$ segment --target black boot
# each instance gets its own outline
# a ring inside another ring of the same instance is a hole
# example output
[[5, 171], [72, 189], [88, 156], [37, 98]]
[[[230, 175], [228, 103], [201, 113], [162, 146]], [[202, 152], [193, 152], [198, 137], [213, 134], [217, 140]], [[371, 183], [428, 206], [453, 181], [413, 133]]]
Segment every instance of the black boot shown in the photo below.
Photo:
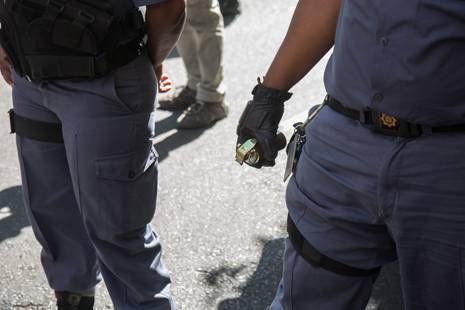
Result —
[[95, 298], [88, 296], [83, 296], [75, 293], [65, 292], [60, 292], [56, 291], [55, 294], [57, 301], [57, 306], [58, 310], [93, 310], [94, 302]]
[[231, 17], [240, 14], [241, 12], [239, 0], [219, 0], [221, 13], [222, 13], [224, 17]]

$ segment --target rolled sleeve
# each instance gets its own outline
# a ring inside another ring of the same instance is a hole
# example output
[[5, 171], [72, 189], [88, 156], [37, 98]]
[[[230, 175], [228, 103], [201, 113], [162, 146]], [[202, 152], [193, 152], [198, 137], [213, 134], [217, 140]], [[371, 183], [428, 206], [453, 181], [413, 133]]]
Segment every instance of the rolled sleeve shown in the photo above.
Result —
[[139, 7], [141, 6], [145, 6], [155, 4], [165, 2], [169, 0], [134, 0], [134, 4]]

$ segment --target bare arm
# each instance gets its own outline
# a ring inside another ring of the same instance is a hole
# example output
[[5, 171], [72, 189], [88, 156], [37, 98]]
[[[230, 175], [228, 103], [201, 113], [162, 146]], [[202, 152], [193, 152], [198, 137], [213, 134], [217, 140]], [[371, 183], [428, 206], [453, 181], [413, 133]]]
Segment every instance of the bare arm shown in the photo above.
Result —
[[268, 87], [283, 90], [288, 90], [303, 78], [329, 50], [333, 46], [338, 16], [341, 3], [341, 0], [300, 0], [298, 4], [286, 36], [276, 56], [265, 77], [263, 84]]
[[174, 47], [182, 30], [185, 18], [185, 0], [168, 0], [168, 1], [148, 6], [146, 12], [146, 18], [148, 37], [149, 56], [155, 68], [158, 68]]
[[0, 49], [0, 72], [4, 79], [10, 86], [13, 85], [12, 74], [10, 62], [5, 52], [1, 46]]

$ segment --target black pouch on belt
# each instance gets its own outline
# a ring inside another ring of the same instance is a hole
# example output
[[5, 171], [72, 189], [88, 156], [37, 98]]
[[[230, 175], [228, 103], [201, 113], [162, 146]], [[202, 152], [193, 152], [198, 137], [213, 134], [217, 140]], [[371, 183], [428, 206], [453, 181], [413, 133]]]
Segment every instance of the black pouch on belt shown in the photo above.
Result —
[[284, 176], [284, 183], [288, 179], [291, 174], [295, 171], [299, 159], [304, 145], [307, 139], [306, 137], [305, 130], [306, 126], [315, 118], [318, 113], [324, 106], [324, 104], [320, 104], [313, 107], [309, 112], [309, 116], [304, 122], [300, 122], [293, 125], [294, 129], [294, 132], [289, 142], [286, 150], [287, 154], [287, 161]]

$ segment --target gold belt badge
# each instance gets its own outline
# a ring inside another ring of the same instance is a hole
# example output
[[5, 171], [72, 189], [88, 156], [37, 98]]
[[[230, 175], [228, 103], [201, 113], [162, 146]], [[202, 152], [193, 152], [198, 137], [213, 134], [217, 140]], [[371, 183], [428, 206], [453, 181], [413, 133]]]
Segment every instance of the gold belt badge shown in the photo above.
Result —
[[384, 113], [381, 113], [379, 118], [382, 124], [387, 127], [389, 128], [393, 128], [397, 126], [397, 120], [395, 117], [388, 115]]

